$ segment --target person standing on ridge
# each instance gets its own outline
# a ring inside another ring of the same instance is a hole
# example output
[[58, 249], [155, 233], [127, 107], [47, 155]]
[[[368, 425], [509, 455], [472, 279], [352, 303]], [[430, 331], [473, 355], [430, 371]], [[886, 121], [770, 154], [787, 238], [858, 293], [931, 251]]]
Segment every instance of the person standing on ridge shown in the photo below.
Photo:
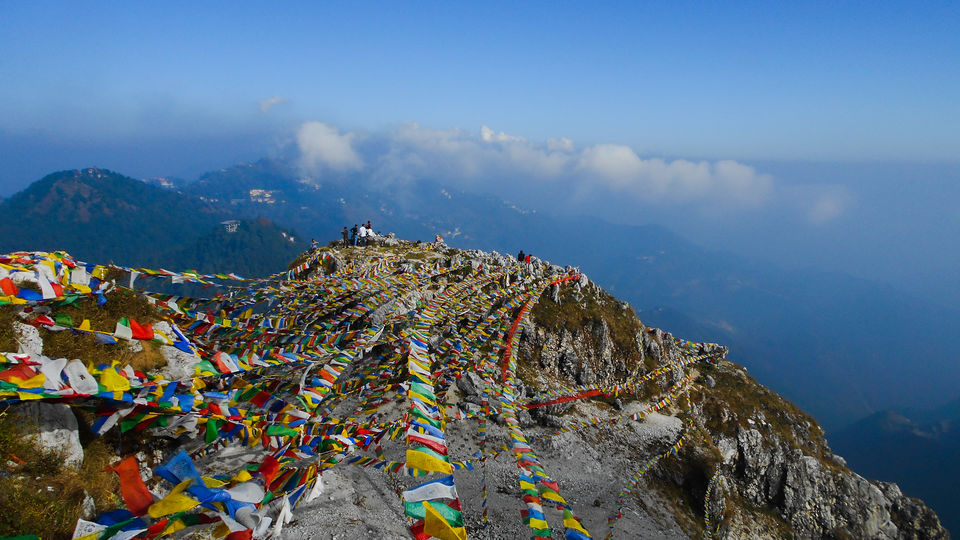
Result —
[[369, 219], [367, 223], [366, 222], [366, 227], [369, 233], [373, 231], [372, 227], [371, 222]]
[[522, 249], [521, 249], [517, 256], [517, 260], [520, 262], [525, 262], [525, 255]]
[[356, 246], [358, 241], [358, 226], [356, 223], [351, 230], [352, 235], [351, 242], [352, 245]]
[[365, 225], [361, 223], [359, 227], [359, 245], [363, 246], [367, 245], [366, 244], [367, 229]]
[[345, 225], [343, 229], [341, 232], [342, 237], [344, 246], [349, 246], [349, 231], [348, 229]]

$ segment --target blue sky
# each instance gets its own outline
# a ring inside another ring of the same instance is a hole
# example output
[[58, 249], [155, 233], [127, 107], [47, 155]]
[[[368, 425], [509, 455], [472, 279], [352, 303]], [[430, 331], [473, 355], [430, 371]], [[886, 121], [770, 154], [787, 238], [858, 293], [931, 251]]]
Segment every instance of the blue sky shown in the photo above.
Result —
[[[312, 3], [194, 2], [190, 3], [0, 2], [0, 195], [11, 194], [53, 170], [99, 165], [136, 177], [167, 175], [193, 177], [204, 171], [272, 155], [299, 155], [307, 173], [351, 169], [381, 181], [427, 175], [535, 201], [543, 188], [575, 194], [565, 211], [583, 211], [625, 222], [660, 221], [703, 243], [798, 264], [810, 263], [876, 278], [899, 280], [917, 260], [941, 282], [955, 285], [960, 258], [935, 239], [960, 235], [960, 224], [944, 203], [960, 197], [960, 32], [960, 2], [671, 3]], [[922, 189], [902, 190], [904, 183], [923, 185]], [[865, 224], [885, 233], [865, 234]]]
[[[960, 69], [960, 18], [957, 3], [776, 3], [673, 3], [657, 4], [509, 3], [420, 3], [413, 5], [370, 3], [301, 3], [280, 7], [250, 3], [1, 3], [0, 108], [6, 132], [108, 141], [124, 137], [178, 138], [186, 132], [206, 136], [278, 130], [302, 120], [319, 120], [353, 130], [376, 130], [407, 121], [438, 128], [478, 129], [483, 125], [536, 140], [563, 136], [582, 144], [609, 142], [626, 144], [645, 154], [718, 159], [895, 160], [957, 161], [960, 144]], [[264, 115], [257, 104], [274, 95], [287, 100]]]

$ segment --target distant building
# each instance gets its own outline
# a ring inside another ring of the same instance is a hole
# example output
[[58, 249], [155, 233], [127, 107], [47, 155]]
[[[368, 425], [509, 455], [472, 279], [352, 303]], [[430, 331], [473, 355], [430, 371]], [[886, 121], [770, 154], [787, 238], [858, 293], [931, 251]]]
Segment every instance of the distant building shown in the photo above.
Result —
[[239, 224], [239, 220], [226, 220], [221, 222], [221, 225], [223, 225], [226, 232], [231, 233], [236, 232]]
[[249, 192], [249, 200], [253, 202], [269, 204], [274, 204], [278, 201], [276, 197], [280, 194], [280, 190], [251, 189]]

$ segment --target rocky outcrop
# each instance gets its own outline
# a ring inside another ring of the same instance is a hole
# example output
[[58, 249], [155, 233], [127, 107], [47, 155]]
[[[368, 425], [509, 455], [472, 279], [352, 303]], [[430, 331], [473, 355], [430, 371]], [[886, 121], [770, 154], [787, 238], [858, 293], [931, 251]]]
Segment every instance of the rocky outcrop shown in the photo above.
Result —
[[82, 463], [84, 458], [84, 452], [80, 441], [77, 420], [72, 409], [67, 405], [36, 401], [19, 404], [15, 409], [25, 420], [26, 432], [32, 436], [43, 451], [61, 455], [64, 465], [77, 469]]
[[[725, 453], [720, 469], [725, 482], [722, 490], [729, 500], [743, 501], [742, 506], [751, 510], [731, 513], [734, 517], [720, 528], [718, 538], [743, 538], [744, 532], [755, 533], [744, 521], [751, 520], [755, 509], [763, 509], [776, 515], [789, 532], [788, 536], [799, 538], [944, 538], [949, 537], [934, 513], [919, 501], [905, 497], [896, 485], [869, 481], [837, 463], [825, 462], [785, 443], [775, 435], [755, 428], [749, 429], [738, 428], [734, 443], [735, 451]], [[724, 439], [719, 446], [729, 448], [732, 441]]]
[[[678, 488], [694, 500], [703, 500], [709, 476], [719, 471], [716, 490], [708, 509], [694, 505], [684, 508], [691, 522], [703, 522], [705, 509], [717, 517], [725, 510], [714, 537], [726, 539], [767, 538], [863, 538], [894, 539], [950, 537], [933, 511], [918, 500], [904, 496], [895, 484], [872, 482], [850, 470], [842, 458], [831, 453], [821, 427], [808, 415], [751, 379], [743, 368], [725, 361], [717, 365], [703, 365], [690, 392], [697, 433], [679, 453], [674, 463], [664, 460], [648, 486], [668, 494]], [[696, 351], [680, 347], [669, 333], [643, 327], [628, 306], [599, 291], [547, 291], [520, 340], [520, 356], [536, 368], [539, 386], [554, 381], [565, 385], [610, 384], [644, 372], [650, 367], [678, 362], [685, 353], [726, 355], [725, 347], [698, 344]], [[551, 426], [560, 418], [539, 412], [532, 419]], [[657, 383], [662, 390], [676, 381], [676, 377], [662, 376]]]
[[[391, 316], [414, 311], [471, 270], [502, 277], [503, 285], [559, 276], [579, 276], [569, 286], [547, 288], [514, 341], [517, 360], [517, 423], [528, 430], [528, 441], [563, 481], [568, 500], [594, 532], [609, 523], [610, 515], [636, 503], [634, 515], [621, 519], [617, 536], [671, 538], [698, 537], [709, 531], [712, 538], [948, 538], [936, 515], [920, 501], [903, 495], [895, 484], [873, 482], [856, 474], [827, 446], [823, 430], [811, 417], [749, 377], [744, 368], [723, 360], [728, 350], [720, 345], [689, 343], [641, 323], [628, 304], [618, 301], [574, 269], [542, 262], [522, 263], [504, 254], [417, 247], [414, 251], [389, 250], [399, 274], [429, 265], [431, 274], [367, 312], [364, 323], [377, 327], [394, 320], [394, 331], [408, 323]], [[348, 522], [347, 538], [395, 537], [407, 534], [395, 489], [376, 469], [345, 468], [327, 472], [325, 496], [303, 513], [302, 537], [313, 538], [316, 524]], [[446, 424], [451, 457], [478, 456], [477, 427], [462, 417], [482, 415], [482, 395], [491, 371], [457, 370], [454, 388], [443, 389], [442, 403], [459, 407]], [[67, 462], [75, 466], [83, 461], [75, 414], [64, 404], [27, 403], [18, 407], [38, 427], [37, 438], [45, 448], [62, 451]], [[491, 485], [497, 486], [487, 508], [494, 514], [490, 529], [471, 530], [471, 537], [492, 538], [528, 537], [529, 531], [516, 518], [516, 464], [489, 459]], [[138, 444], [136, 454], [144, 481], [151, 481], [150, 469], [198, 433], [198, 415], [183, 415], [148, 430], [156, 445]], [[332, 250], [325, 263], [310, 270], [315, 277], [344, 269], [382, 269], [382, 258]], [[487, 448], [502, 448], [513, 439], [499, 398], [493, 391], [487, 396], [494, 416], [484, 439]], [[173, 347], [159, 346], [167, 364], [158, 373], [168, 380], [190, 378], [198, 358]], [[424, 341], [433, 352], [468, 318], [455, 311], [437, 319]], [[360, 350], [344, 378], [366, 372], [374, 380], [396, 376], [391, 372], [365, 371], [386, 347]], [[472, 504], [471, 523], [478, 523], [477, 504], [486, 485], [463, 474], [457, 480], [460, 496]], [[35, 327], [15, 323], [21, 351], [40, 356], [43, 348]], [[637, 470], [644, 471], [631, 500], [617, 493], [624, 481], [633, 482]], [[609, 387], [652, 373], [630, 391], [614, 396]], [[209, 456], [212, 471], [225, 456], [240, 465], [249, 457], [242, 453]], [[493, 327], [504, 329], [521, 313], [517, 306]], [[472, 318], [488, 316], [503, 303], [478, 309]], [[153, 328], [169, 336], [174, 328], [159, 320]], [[677, 368], [678, 363], [697, 356], [711, 358]], [[346, 400], [344, 410], [355, 415], [358, 402]], [[385, 415], [397, 412], [395, 405], [384, 405]], [[256, 529], [256, 522], [238, 518], [245, 525]], [[395, 390], [385, 401], [404, 396]], [[261, 514], [277, 515], [278, 507]], [[476, 361], [465, 355], [456, 361]], [[386, 459], [403, 459], [399, 452]]]

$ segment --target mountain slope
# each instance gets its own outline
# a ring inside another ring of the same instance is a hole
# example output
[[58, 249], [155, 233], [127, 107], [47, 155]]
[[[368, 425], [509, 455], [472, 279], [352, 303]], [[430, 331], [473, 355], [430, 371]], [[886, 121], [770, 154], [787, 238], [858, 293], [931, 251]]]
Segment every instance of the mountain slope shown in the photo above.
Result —
[[227, 206], [123, 176], [103, 169], [90, 168], [82, 170], [63, 171], [49, 175], [8, 199], [0, 202], [0, 210], [4, 215], [18, 218], [0, 221], [0, 250], [7, 252], [26, 249], [64, 250], [82, 259], [109, 262], [131, 267], [168, 265], [174, 269], [195, 269], [204, 272], [220, 272], [227, 268], [247, 276], [265, 276], [285, 269], [285, 262], [304, 250], [307, 243], [292, 230], [278, 227], [267, 220], [240, 221], [236, 232], [227, 234], [220, 222], [236, 215]]
[[[240, 216], [267, 218], [322, 240], [336, 238], [341, 227], [370, 219], [381, 232], [395, 231], [403, 237], [429, 239], [439, 232], [452, 245], [515, 253], [519, 248], [562, 264], [577, 264], [591, 277], [635, 306], [647, 321], [699, 340], [729, 343], [732, 359], [746, 366], [756, 378], [808, 410], [832, 432], [879, 409], [935, 406], [956, 397], [960, 382], [960, 369], [944, 352], [960, 330], [960, 315], [954, 310], [926, 304], [883, 286], [839, 275], [786, 270], [701, 248], [657, 226], [624, 227], [589, 218], [562, 218], [521, 209], [493, 197], [474, 195], [429, 181], [392, 184], [377, 190], [367, 189], [368, 182], [357, 178], [304, 182], [282, 162], [265, 161], [212, 172], [183, 190], [218, 202], [204, 203], [172, 193], [168, 207], [194, 203], [201, 217], [205, 207], [221, 205]], [[97, 231], [77, 234], [84, 215], [68, 196], [57, 199], [76, 218], [53, 233], [47, 228], [38, 238], [53, 249], [70, 248], [47, 238], [67, 238], [79, 253], [103, 253], [105, 258], [131, 264], [144, 241], [138, 230], [127, 226], [136, 215], [118, 221], [107, 213], [138, 200], [132, 192], [127, 199], [97, 210], [108, 232], [124, 234], [118, 244], [91, 242]], [[22, 249], [36, 222], [50, 223], [60, 219], [56, 214], [29, 214], [32, 204], [6, 206], [23, 194], [2, 203], [11, 215], [32, 215], [31, 220], [6, 221], [4, 238], [21, 238], [9, 249]], [[195, 267], [203, 250], [182, 248], [175, 256], [185, 260], [141, 258], [143, 265], [172, 264], [181, 268]], [[174, 238], [163, 229], [149, 235], [150, 241], [167, 240], [191, 244], [214, 230], [197, 228], [181, 229], [182, 237]], [[236, 261], [262, 260], [253, 249], [245, 256], [209, 252], [212, 270], [223, 271]], [[924, 475], [897, 468], [894, 478], [906, 482]], [[844, 453], [870, 453], [870, 446], [845, 447]], [[923, 486], [917, 486], [917, 495], [928, 494]], [[170, 217], [153, 212], [162, 223]], [[148, 191], [145, 199], [152, 200], [157, 193]], [[57, 208], [49, 202], [37, 208]]]
[[82, 258], [136, 266], [153, 256], [157, 249], [194, 239], [210, 230], [229, 215], [224, 211], [194, 198], [160, 188], [102, 169], [89, 169], [64, 171], [48, 175], [0, 204], [0, 211], [11, 218], [0, 221], [0, 249], [7, 251], [31, 249], [66, 250]]
[[[291, 262], [291, 272], [265, 280], [239, 281], [207, 292], [208, 298], [138, 293], [94, 280], [64, 253], [6, 257], [4, 269], [23, 287], [57, 281], [63, 289], [26, 305], [6, 296], [0, 308], [2, 347], [23, 353], [0, 355], [0, 393], [9, 414], [36, 415], [40, 435], [56, 433], [74, 464], [107, 474], [73, 481], [65, 521], [87, 513], [77, 530], [131, 536], [149, 529], [150, 534], [303, 538], [335, 536], [348, 539], [415, 537], [462, 538], [599, 537], [605, 532], [629, 538], [947, 538], [936, 514], [893, 484], [871, 482], [854, 473], [831, 450], [817, 421], [725, 360], [728, 348], [714, 343], [693, 343], [642, 323], [626, 305], [577, 272], [538, 260], [526, 264], [499, 254], [387, 238], [382, 246], [313, 250]], [[18, 515], [16, 500], [52, 502], [50, 474], [35, 474], [39, 462], [67, 467], [63, 453], [28, 452], [20, 445], [1, 476], [3, 516]], [[1, 519], [0, 535], [29, 534], [36, 521]], [[83, 509], [84, 492], [101, 482], [92, 508]], [[44, 536], [70, 537], [60, 518]], [[0, 436], [11, 437], [10, 426], [0, 421]], [[117, 283], [129, 282], [114, 268]], [[173, 285], [196, 278], [183, 274]]]
[[286, 265], [281, 262], [294, 259], [307, 248], [308, 244], [292, 231], [278, 227], [267, 219], [240, 220], [235, 230], [229, 233], [224, 227], [219, 227], [187, 244], [177, 246], [152, 258], [152, 265], [160, 267], [168, 260], [179, 261], [202, 273], [222, 273], [228, 271], [233, 272], [245, 277], [255, 277], [266, 276], [286, 269]]
[[[208, 174], [188, 188], [192, 194], [244, 198], [233, 207], [249, 217], [264, 216], [316, 238], [334, 239], [342, 227], [371, 219], [376, 230], [395, 232], [402, 237], [428, 240], [440, 233], [450, 245], [514, 253], [521, 249], [563, 264], [576, 264], [593, 278], [643, 312], [664, 308], [692, 323], [678, 328], [702, 340], [731, 342], [737, 360], [755, 372], [758, 378], [801, 404], [830, 428], [838, 428], [883, 408], [934, 407], [959, 396], [960, 368], [939, 351], [960, 332], [960, 311], [926, 303], [884, 286], [836, 274], [784, 269], [697, 246], [661, 227], [616, 225], [587, 217], [558, 217], [519, 208], [494, 197], [472, 194], [429, 180], [392, 183], [371, 191], [365, 178], [321, 178], [303, 182], [283, 162], [265, 160]], [[251, 202], [249, 189], [277, 190], [276, 203]]]

